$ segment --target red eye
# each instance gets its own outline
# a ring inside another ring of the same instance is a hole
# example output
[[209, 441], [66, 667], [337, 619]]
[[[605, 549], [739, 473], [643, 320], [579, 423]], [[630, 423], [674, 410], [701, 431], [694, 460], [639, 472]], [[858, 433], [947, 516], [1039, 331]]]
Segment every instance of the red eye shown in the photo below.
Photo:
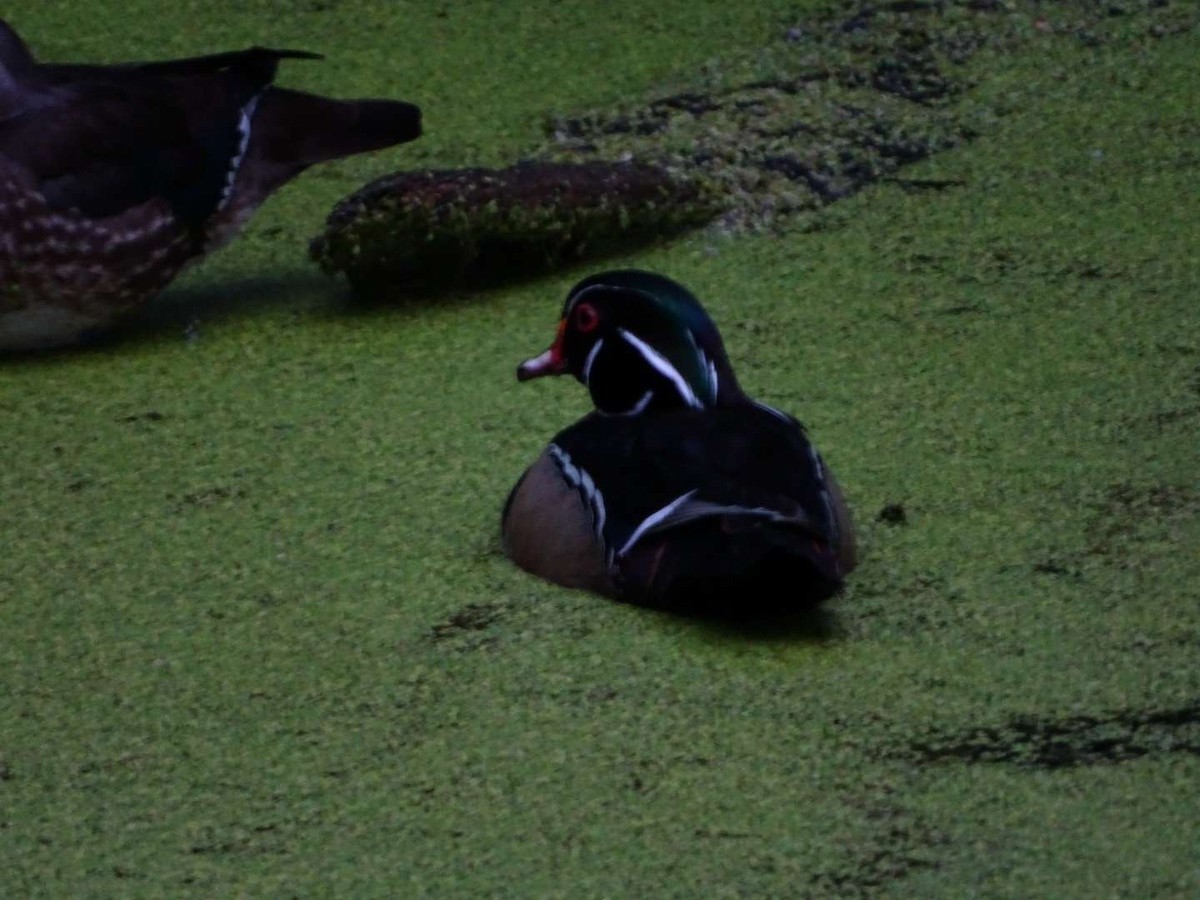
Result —
[[593, 330], [598, 326], [600, 319], [599, 315], [594, 306], [589, 303], [584, 302], [577, 305], [574, 310], [572, 316], [574, 325], [577, 331], [583, 333], [587, 333]]

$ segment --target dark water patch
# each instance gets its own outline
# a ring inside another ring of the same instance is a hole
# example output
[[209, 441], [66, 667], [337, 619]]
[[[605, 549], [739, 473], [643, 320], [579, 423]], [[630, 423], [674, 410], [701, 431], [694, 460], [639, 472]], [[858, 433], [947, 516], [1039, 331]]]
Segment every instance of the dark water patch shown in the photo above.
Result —
[[163, 421], [166, 417], [164, 414], [156, 410], [150, 410], [140, 413], [136, 413], [120, 416], [115, 419], [118, 423], [124, 424], [139, 423], [143, 422], [148, 423], [155, 423]]
[[1078, 579], [1082, 577], [1081, 569], [1071, 561], [1055, 557], [1051, 557], [1033, 564], [1032, 569], [1035, 574], [1074, 579]]
[[953, 316], [983, 312], [985, 310], [983, 306], [976, 304], [954, 304], [936, 308], [931, 310], [932, 315]]
[[883, 892], [914, 872], [941, 868], [938, 859], [949, 839], [944, 833], [929, 825], [895, 800], [895, 787], [888, 785], [872, 785], [872, 793], [847, 803], [857, 809], [866, 825], [865, 835], [855, 841], [842, 861], [816, 871], [808, 884], [804, 896], [868, 897]]
[[[1165, 552], [1170, 552], [1173, 532], [1200, 515], [1200, 489], [1172, 484], [1139, 484], [1119, 482], [1089, 491], [1081, 503], [1087, 511], [1081, 548], [1072, 550], [1062, 550], [1028, 564], [1028, 571], [1036, 576], [1080, 580], [1100, 561], [1104, 566], [1124, 570], [1144, 569]], [[1016, 567], [1006, 567], [1001, 568], [1002, 573]]]
[[847, 589], [844, 603], [840, 604], [845, 634], [850, 639], [887, 632], [897, 635], [912, 635], [939, 632], [954, 627], [962, 615], [961, 592], [950, 584], [945, 574], [937, 571], [902, 571], [886, 566], [859, 568]]
[[1152, 353], [1169, 372], [1164, 379], [1167, 385], [1174, 385], [1174, 389], [1166, 386], [1158, 398], [1162, 405], [1147, 411], [1141, 411], [1124, 417], [1124, 424], [1130, 428], [1141, 428], [1149, 424], [1157, 432], [1165, 431], [1200, 416], [1200, 404], [1193, 403], [1193, 398], [1200, 394], [1200, 366], [1193, 363], [1200, 354], [1200, 347], [1175, 342], [1159, 341], [1153, 345]]
[[284, 846], [277, 824], [263, 824], [247, 828], [241, 827], [234, 828], [223, 834], [212, 828], [205, 828], [201, 839], [191, 844], [190, 853], [198, 855], [214, 854], [221, 855], [284, 855], [290, 851]]
[[[549, 116], [546, 125], [549, 143], [535, 152], [535, 159], [632, 159], [651, 161], [682, 173], [709, 178], [726, 192], [733, 206], [721, 222], [731, 228], [767, 226], [844, 199], [877, 180], [892, 179], [898, 169], [978, 137], [977, 122], [1002, 112], [962, 103], [975, 85], [965, 66], [983, 52], [1026, 52], [1034, 42], [1085, 33], [1096, 43], [1170, 33], [1195, 26], [1195, 21], [1157, 2], [1129, 3], [1115, 16], [1101, 4], [1078, 0], [1048, 6], [1034, 2], [1003, 3], [986, 0], [840, 5], [782, 30], [780, 40], [755, 52], [756, 76], [739, 82], [698, 74], [689, 86], [639, 104]], [[904, 190], [944, 190], [962, 183], [895, 179]]]
[[[1097, 42], [1143, 40], [1156, 24], [1167, 34], [1168, 9], [1151, 3], [1131, 4], [1116, 18], [1090, 0], [1066, 0], [1051, 7], [1034, 1], [941, 0], [879, 4], [843, 3], [816, 17], [781, 27], [775, 41], [681, 77], [673, 87], [639, 102], [546, 115], [544, 140], [507, 169], [400, 172], [380, 179], [338, 204], [309, 253], [327, 273], [343, 273], [358, 292], [409, 296], [444, 292], [449, 273], [459, 288], [504, 284], [649, 244], [716, 221], [716, 231], [771, 230], [800, 217], [802, 228], [822, 228], [820, 211], [882, 180], [893, 180], [905, 191], [942, 191], [962, 182], [896, 178], [897, 170], [972, 140], [1020, 102], [1011, 95], [990, 101], [974, 96], [980, 74], [967, 68], [983, 53], [1044, 53], [1084, 31]], [[1102, 267], [1085, 265], [1071, 277], [1110, 277]], [[1173, 16], [1170, 27], [1191, 28], [1196, 17]]]
[[917, 193], [927, 191], [940, 192], [967, 185], [967, 181], [960, 179], [912, 179], [893, 177], [884, 180], [888, 183], [899, 187], [909, 193]]
[[248, 496], [248, 491], [244, 487], [219, 484], [204, 487], [178, 495], [168, 494], [166, 498], [172, 505], [173, 510], [178, 513], [190, 509], [203, 509], [215, 507], [230, 502], [243, 499]]
[[1157, 427], [1162, 428], [1200, 416], [1200, 406], [1185, 406], [1154, 412], [1146, 418]]
[[1154, 710], [1127, 710], [1107, 715], [1084, 715], [1060, 718], [1022, 716], [995, 727], [978, 727], [940, 734], [911, 743], [900, 755], [919, 763], [936, 763], [956, 760], [968, 763], [1001, 763], [1033, 768], [1054, 769], [1118, 763], [1145, 757], [1175, 753], [1200, 754], [1200, 701], [1180, 707]]
[[495, 603], [469, 603], [453, 613], [446, 619], [432, 626], [428, 634], [429, 640], [434, 643], [452, 643], [465, 650], [473, 650], [494, 644], [496, 640], [495, 636], [486, 633], [502, 616], [504, 612], [503, 605]]
[[1171, 651], [1177, 648], [1186, 648], [1189, 652], [1193, 652], [1200, 647], [1200, 631], [1192, 630], [1184, 630], [1179, 632], [1162, 635], [1151, 636], [1144, 634], [1136, 634], [1124, 644], [1124, 649], [1137, 653], [1149, 656], [1156, 656], [1166, 651]]
[[1138, 557], [1138, 543], [1147, 530], [1185, 520], [1200, 515], [1200, 489], [1167, 484], [1137, 485], [1123, 482], [1109, 485], [1091, 505], [1092, 513], [1087, 530], [1089, 555], [1105, 557], [1117, 561], [1131, 562]]

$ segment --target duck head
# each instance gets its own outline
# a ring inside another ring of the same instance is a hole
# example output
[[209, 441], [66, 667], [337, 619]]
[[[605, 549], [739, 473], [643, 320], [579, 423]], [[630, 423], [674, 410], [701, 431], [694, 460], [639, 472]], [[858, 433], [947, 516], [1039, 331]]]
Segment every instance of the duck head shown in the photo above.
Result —
[[521, 364], [516, 375], [522, 381], [545, 376], [571, 374], [587, 388], [597, 409], [605, 414], [634, 415], [653, 409], [682, 408], [704, 409], [744, 400], [715, 324], [689, 290], [664, 275], [640, 270], [616, 270], [594, 274], [576, 284], [567, 295], [554, 341], [545, 352]]

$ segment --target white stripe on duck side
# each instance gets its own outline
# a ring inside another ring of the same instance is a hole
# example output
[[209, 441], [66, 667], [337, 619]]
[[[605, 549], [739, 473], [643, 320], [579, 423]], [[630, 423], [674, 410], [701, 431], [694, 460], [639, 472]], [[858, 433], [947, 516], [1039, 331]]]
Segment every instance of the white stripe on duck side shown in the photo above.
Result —
[[706, 399], [710, 404], [715, 404], [719, 393], [719, 380], [715, 362], [705, 353], [696, 340], [694, 333], [689, 328], [686, 333], [695, 353], [702, 362], [705, 372], [709, 394]]
[[787, 514], [775, 509], [759, 506], [752, 507], [693, 499], [699, 490], [694, 489], [678, 497], [643, 520], [618, 552], [618, 556], [625, 556], [639, 540], [652, 533], [699, 519], [718, 516], [744, 516], [811, 529], [815, 527], [810, 517], [802, 510], [797, 514]]
[[663, 520], [669, 516], [680, 506], [688, 501], [698, 492], [696, 488], [681, 495], [647, 517], [639, 524], [625, 543], [617, 552], [617, 557], [622, 557], [627, 554], [642, 536]]
[[263, 92], [259, 91], [240, 110], [238, 125], [238, 146], [228, 168], [217, 210], [223, 210], [232, 197], [234, 185], [251, 139], [253, 117]]
[[606, 520], [606, 512], [603, 496], [587, 471], [575, 465], [569, 454], [558, 445], [551, 443], [548, 449], [551, 457], [560, 470], [565, 480], [582, 495], [591, 513], [593, 529], [598, 539], [603, 543], [603, 531]]
[[825, 512], [825, 521], [828, 527], [832, 544], [836, 547], [840, 540], [840, 533], [831, 495], [826, 485], [826, 470], [822, 459], [814, 446], [809, 444], [808, 451], [817, 478], [822, 486], [819, 493]]

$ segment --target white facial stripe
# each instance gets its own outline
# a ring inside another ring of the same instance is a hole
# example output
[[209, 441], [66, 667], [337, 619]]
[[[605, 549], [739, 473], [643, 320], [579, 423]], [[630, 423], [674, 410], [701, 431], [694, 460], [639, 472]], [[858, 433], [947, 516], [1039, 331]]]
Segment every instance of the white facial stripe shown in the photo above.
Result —
[[655, 393], [651, 390], [645, 393], [631, 408], [621, 411], [611, 412], [597, 408], [596, 411], [599, 415], [607, 417], [629, 417], [637, 415], [644, 411], [652, 401]]
[[703, 409], [703, 404], [675, 367], [661, 354], [648, 344], [630, 332], [622, 328], [617, 330], [621, 337], [637, 350], [650, 366], [664, 376], [673, 384], [683, 401], [689, 406], [696, 409]]
[[590, 371], [599, 352], [603, 343], [603, 338], [599, 338], [595, 343], [589, 352], [585, 360], [582, 372], [583, 382], [585, 385], [590, 387]]
[[588, 473], [573, 463], [569, 454], [556, 444], [550, 444], [548, 449], [551, 456], [558, 466], [565, 480], [580, 492], [591, 509], [593, 521], [593, 531], [603, 541], [603, 529], [607, 518], [603, 496]]
[[672, 513], [681, 505], [695, 495], [698, 489], [694, 489], [681, 495], [643, 520], [637, 527], [626, 542], [616, 554], [620, 557], [626, 555], [645, 532], [653, 527]]
[[652, 390], [646, 392], [639, 400], [625, 415], [635, 415], [639, 414], [645, 410], [653, 399], [654, 393]]

